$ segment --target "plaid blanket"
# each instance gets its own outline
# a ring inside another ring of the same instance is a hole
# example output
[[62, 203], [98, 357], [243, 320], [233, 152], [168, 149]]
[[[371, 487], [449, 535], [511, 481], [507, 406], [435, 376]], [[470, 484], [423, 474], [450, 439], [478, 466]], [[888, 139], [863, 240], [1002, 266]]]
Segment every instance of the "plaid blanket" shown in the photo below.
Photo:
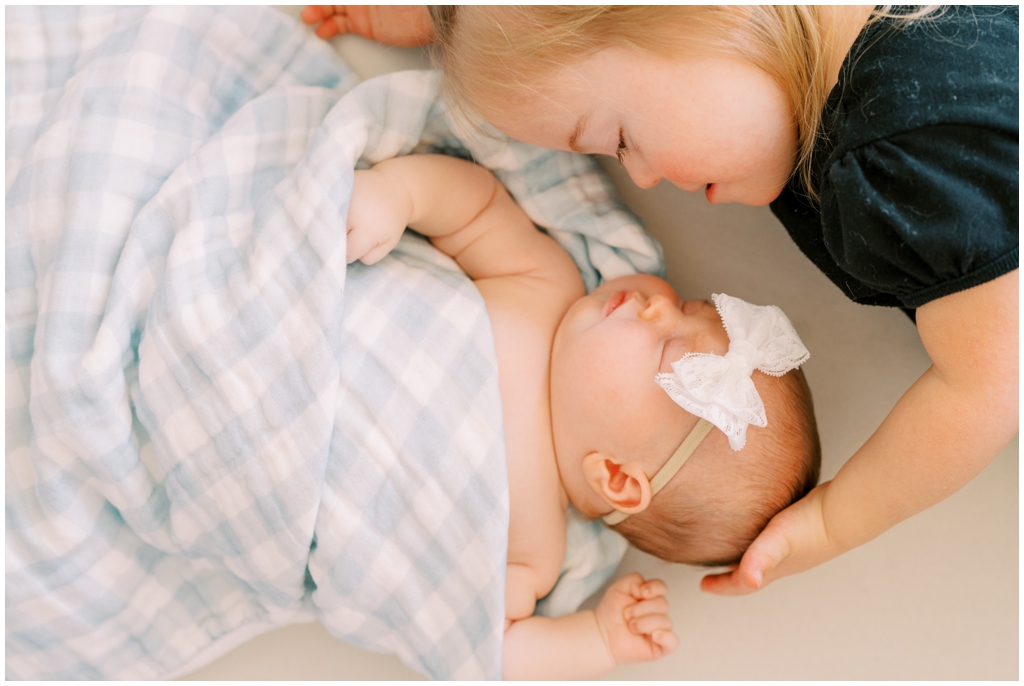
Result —
[[[391, 653], [434, 678], [499, 678], [508, 508], [501, 415], [493, 346], [485, 308], [473, 285], [413, 236], [380, 265], [346, 267], [344, 229], [353, 170], [396, 155], [442, 151], [490, 166], [534, 220], [570, 250], [588, 286], [624, 273], [663, 270], [659, 248], [614, 198], [608, 183], [587, 158], [458, 131], [446, 114], [433, 72], [404, 72], [360, 84], [337, 54], [288, 17], [268, 8], [6, 8], [6, 667], [8, 679], [162, 679], [192, 669], [260, 631], [314, 616], [345, 641]], [[585, 548], [606, 534], [579, 521]]]

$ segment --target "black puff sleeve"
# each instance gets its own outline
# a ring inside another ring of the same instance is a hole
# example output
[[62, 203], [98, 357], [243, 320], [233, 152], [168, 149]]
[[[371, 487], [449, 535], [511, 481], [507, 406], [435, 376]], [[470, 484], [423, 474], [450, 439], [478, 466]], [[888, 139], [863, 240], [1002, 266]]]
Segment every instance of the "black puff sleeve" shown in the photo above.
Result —
[[983, 283], [1019, 267], [1019, 152], [1016, 132], [964, 125], [927, 126], [860, 146], [831, 161], [821, 200], [823, 239], [828, 252], [843, 271], [876, 291], [894, 295], [905, 309], [914, 309], [930, 301]]

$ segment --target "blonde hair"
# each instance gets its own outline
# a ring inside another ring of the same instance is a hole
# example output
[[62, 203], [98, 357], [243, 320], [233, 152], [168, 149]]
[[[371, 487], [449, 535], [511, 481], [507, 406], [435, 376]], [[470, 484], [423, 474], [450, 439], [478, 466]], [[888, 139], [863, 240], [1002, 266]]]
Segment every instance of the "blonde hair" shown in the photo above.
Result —
[[817, 483], [820, 469], [821, 451], [810, 390], [801, 371], [794, 370], [777, 379], [755, 372], [755, 383], [764, 401], [769, 419], [768, 428], [749, 428], [747, 445], [740, 452], [732, 452], [722, 434], [717, 442], [702, 446], [687, 465], [653, 498], [647, 509], [628, 518], [613, 528], [639, 549], [668, 561], [710, 566], [737, 564], [747, 548], [774, 515], [808, 493]]
[[[836, 47], [832, 6], [655, 6], [432, 6], [430, 10], [435, 30], [435, 63], [444, 73], [446, 94], [463, 117], [480, 118], [479, 102], [508, 102], [507, 96], [542, 83], [562, 66], [583, 60], [602, 49], [618, 47], [669, 56], [707, 50], [740, 57], [772, 76], [791, 101], [797, 133], [797, 151], [794, 168], [807, 191], [816, 197], [811, 178], [811, 160], [820, 128], [822, 112], [830, 91], [829, 70]], [[874, 11], [871, 20], [895, 16], [887, 6]], [[931, 13], [931, 7], [898, 17], [909, 21]]]

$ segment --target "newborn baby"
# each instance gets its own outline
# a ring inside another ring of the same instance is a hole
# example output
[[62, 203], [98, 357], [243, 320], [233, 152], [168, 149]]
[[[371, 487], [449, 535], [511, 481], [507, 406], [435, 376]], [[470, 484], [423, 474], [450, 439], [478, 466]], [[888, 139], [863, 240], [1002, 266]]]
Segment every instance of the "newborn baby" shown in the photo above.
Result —
[[777, 308], [760, 308], [727, 296], [716, 296], [717, 307], [703, 301], [682, 302], [666, 281], [645, 274], [611, 280], [587, 295], [574, 262], [554, 240], [540, 232], [487, 170], [457, 158], [424, 155], [396, 158], [356, 173], [347, 226], [348, 261], [377, 262], [395, 246], [407, 226], [430, 238], [435, 247], [454, 258], [475, 283], [486, 303], [495, 341], [505, 434], [510, 503], [503, 658], [503, 678], [596, 678], [621, 663], [658, 659], [676, 648], [663, 582], [631, 574], [611, 586], [595, 610], [557, 618], [533, 616], [534, 606], [556, 583], [565, 553], [565, 511], [569, 501], [588, 517], [602, 517], [640, 548], [667, 560], [713, 565], [734, 563], [773, 515], [814, 487], [821, 457], [809, 391], [797, 367], [808, 356], [790, 324]]

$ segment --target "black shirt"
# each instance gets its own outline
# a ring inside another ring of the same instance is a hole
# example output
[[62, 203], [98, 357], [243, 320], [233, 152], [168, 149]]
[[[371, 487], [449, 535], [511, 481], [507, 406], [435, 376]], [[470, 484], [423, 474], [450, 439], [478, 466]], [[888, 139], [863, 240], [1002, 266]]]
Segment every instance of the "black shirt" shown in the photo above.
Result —
[[770, 207], [805, 254], [850, 298], [859, 303], [902, 307], [913, 317], [913, 310], [930, 301], [986, 282], [1018, 268], [1019, 190], [1018, 8], [953, 7], [937, 18], [898, 24], [888, 18], [866, 27], [842, 65], [838, 83], [828, 98], [814, 155], [812, 176], [820, 195], [820, 204], [811, 200], [796, 177]]

